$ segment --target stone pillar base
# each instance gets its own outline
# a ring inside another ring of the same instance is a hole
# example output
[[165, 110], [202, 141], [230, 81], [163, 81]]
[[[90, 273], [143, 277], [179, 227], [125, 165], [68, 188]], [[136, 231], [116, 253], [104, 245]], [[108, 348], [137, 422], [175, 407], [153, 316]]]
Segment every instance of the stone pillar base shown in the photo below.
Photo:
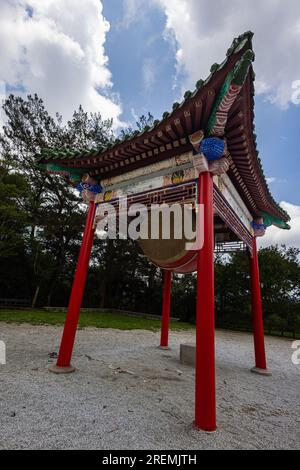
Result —
[[270, 370], [266, 369], [262, 369], [255, 367], [254, 366], [251, 370], [252, 373], [264, 376], [272, 376], [272, 372]]
[[157, 348], [161, 350], [169, 350], [172, 349], [168, 346], [160, 346], [160, 344]]
[[192, 429], [196, 430], [203, 433], [209, 434], [213, 434], [217, 433], [218, 429], [206, 431], [206, 430], [199, 428], [201, 427], [196, 426], [195, 422], [193, 422], [192, 427]]
[[57, 374], [69, 374], [75, 372], [75, 367], [71, 366], [71, 365], [67, 367], [59, 367], [55, 364], [56, 365], [51, 365], [48, 370], [52, 373]]

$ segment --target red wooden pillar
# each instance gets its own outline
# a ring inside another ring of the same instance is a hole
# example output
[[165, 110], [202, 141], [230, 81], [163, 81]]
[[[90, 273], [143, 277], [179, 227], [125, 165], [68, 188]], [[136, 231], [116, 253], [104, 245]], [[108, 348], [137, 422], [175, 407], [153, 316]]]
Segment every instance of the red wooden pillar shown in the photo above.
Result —
[[50, 371], [57, 373], [65, 373], [72, 372], [75, 370], [70, 363], [75, 339], [80, 311], [86, 280], [93, 241], [95, 231], [94, 226], [94, 221], [96, 208], [96, 204], [94, 202], [90, 202], [81, 246], [75, 274], [67, 314], [62, 338], [57, 362], [56, 366], [51, 366]]
[[170, 316], [171, 294], [172, 272], [168, 270], [165, 270], [164, 273], [163, 299], [162, 312], [161, 335], [160, 348], [166, 349], [168, 348], [169, 326]]
[[197, 277], [197, 296], [196, 319], [196, 353], [195, 376], [195, 426], [202, 430], [211, 432], [216, 430], [216, 413], [215, 368], [215, 329], [214, 306], [214, 226], [213, 203], [213, 177], [210, 173], [206, 172], [200, 174], [199, 181], [199, 204], [204, 204], [204, 243], [203, 247], [198, 254]]
[[267, 370], [265, 349], [264, 334], [261, 293], [260, 283], [259, 268], [257, 248], [256, 237], [253, 237], [253, 243], [252, 241], [253, 251], [252, 256], [250, 256], [250, 265], [251, 287], [252, 315], [254, 339], [255, 358], [256, 366], [252, 371], [255, 372], [269, 375], [270, 374]]

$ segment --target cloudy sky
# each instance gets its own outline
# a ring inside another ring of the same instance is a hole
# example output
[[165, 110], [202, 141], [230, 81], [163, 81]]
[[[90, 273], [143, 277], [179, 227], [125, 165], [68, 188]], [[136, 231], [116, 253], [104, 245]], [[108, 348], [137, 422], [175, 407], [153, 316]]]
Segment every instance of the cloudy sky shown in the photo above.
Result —
[[300, 0], [85, 0], [0, 0], [0, 95], [10, 92], [22, 95], [37, 92], [44, 100], [51, 114], [60, 111], [66, 120], [80, 103], [87, 111], [101, 111], [104, 118], [113, 116], [116, 130], [129, 123], [134, 123], [137, 116], [150, 111], [158, 118], [176, 101], [180, 100], [187, 89], [193, 89], [198, 78], [206, 78], [212, 63], [222, 61], [233, 38], [249, 29], [255, 32], [254, 46], [256, 54], [256, 129], [261, 156], [271, 189], [275, 197], [292, 216], [292, 229], [289, 233], [271, 228], [263, 243], [282, 242], [300, 246], [300, 163], [299, 146], [300, 122]]

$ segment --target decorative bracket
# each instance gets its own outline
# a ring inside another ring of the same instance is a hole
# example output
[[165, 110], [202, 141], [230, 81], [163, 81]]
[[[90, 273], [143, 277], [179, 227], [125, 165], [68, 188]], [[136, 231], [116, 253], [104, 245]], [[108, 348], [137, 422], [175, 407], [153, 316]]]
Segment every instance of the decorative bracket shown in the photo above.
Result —
[[262, 237], [265, 235], [267, 227], [264, 223], [264, 221], [262, 217], [255, 220], [253, 220], [251, 224], [254, 231], [254, 235], [257, 237]]
[[76, 188], [81, 194], [83, 201], [87, 204], [92, 201], [95, 201], [97, 195], [101, 193], [102, 192], [102, 188], [98, 183], [96, 179], [92, 177], [88, 174], [83, 174], [82, 178], [80, 183], [77, 183]]

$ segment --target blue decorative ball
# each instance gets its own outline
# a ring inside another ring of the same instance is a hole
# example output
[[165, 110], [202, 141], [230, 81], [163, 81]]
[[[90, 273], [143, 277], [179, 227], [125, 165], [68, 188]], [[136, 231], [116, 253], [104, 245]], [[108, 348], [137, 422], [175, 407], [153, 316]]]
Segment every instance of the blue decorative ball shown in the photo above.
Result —
[[203, 140], [200, 145], [200, 153], [201, 153], [206, 157], [208, 161], [212, 161], [220, 159], [224, 154], [225, 150], [225, 142], [221, 139], [215, 137], [211, 137]]
[[76, 185], [76, 189], [81, 193], [82, 191], [87, 190], [93, 193], [98, 194], [102, 192], [102, 188], [100, 185], [96, 184], [97, 185], [93, 185], [86, 183], [81, 182]]
[[263, 223], [264, 224], [259, 224], [255, 221], [253, 221], [251, 222], [252, 228], [255, 230], [253, 231], [265, 230], [269, 227], [267, 225]]

